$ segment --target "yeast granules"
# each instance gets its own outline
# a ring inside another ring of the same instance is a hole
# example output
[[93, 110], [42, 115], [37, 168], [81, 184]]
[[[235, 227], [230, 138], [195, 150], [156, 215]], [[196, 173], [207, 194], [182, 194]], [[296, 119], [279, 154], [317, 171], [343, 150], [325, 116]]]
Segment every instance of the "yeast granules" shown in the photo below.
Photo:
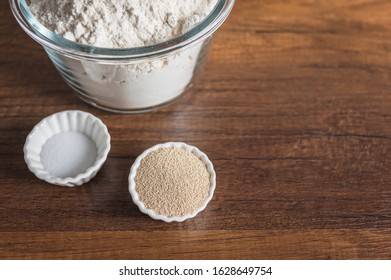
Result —
[[136, 190], [139, 196], [140, 201], [144, 203], [145, 207], [152, 210], [159, 215], [163, 215], [167, 217], [182, 216], [193, 213], [203, 205], [209, 194], [211, 182], [210, 175], [204, 162], [194, 154], [181, 148], [169, 147], [171, 148], [160, 148], [148, 154], [141, 162], [135, 178]]

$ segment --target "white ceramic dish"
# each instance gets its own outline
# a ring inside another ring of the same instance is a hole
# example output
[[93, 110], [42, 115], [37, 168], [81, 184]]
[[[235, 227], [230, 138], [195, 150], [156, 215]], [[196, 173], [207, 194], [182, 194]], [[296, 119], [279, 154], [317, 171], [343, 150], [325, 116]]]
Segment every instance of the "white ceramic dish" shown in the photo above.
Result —
[[[94, 177], [100, 169], [107, 158], [108, 153], [110, 149], [110, 136], [107, 128], [101, 120], [89, 113], [75, 110], [76, 111], [64, 111], [48, 116], [36, 125], [27, 137], [24, 149], [24, 157], [30, 171], [34, 173], [38, 178], [55, 185], [72, 187], [86, 183]], [[97, 157], [94, 163], [84, 172], [79, 174], [74, 177], [60, 178], [50, 173], [44, 168], [40, 157], [42, 148], [46, 141], [55, 135], [63, 132], [77, 132], [82, 133], [90, 137], [93, 142], [95, 142], [97, 150]]]
[[[204, 210], [212, 198], [215, 190], [216, 184], [216, 174], [214, 170], [213, 165], [206, 155], [197, 148], [193, 146], [180, 142], [168, 142], [163, 144], [158, 144], [144, 151], [135, 161], [130, 170], [129, 181], [129, 191], [131, 195], [133, 201], [138, 207], [140, 211], [148, 215], [152, 218], [156, 220], [161, 220], [165, 222], [182, 222], [190, 218], [194, 217], [200, 212]], [[146, 208], [143, 202], [139, 200], [138, 194], [136, 190], [135, 178], [137, 173], [137, 170], [140, 165], [141, 161], [151, 152], [161, 148], [170, 148], [168, 147], [180, 148], [184, 149], [195, 154], [198, 158], [204, 162], [210, 175], [210, 183], [209, 195], [202, 206], [192, 213], [187, 215], [181, 216], [175, 216], [169, 217], [161, 215], [156, 214], [153, 210]]]

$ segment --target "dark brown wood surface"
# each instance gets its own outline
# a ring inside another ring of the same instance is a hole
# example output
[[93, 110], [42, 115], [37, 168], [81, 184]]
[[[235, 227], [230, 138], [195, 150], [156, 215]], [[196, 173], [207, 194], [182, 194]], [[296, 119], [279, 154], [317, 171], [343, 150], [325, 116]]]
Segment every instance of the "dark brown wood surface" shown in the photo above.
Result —
[[[89, 106], [80, 101], [62, 80], [41, 48], [24, 33], [13, 18], [6, 1], [0, 2], [0, 258], [7, 259], [103, 259], [333, 259], [391, 259], [391, 2], [362, 0], [276, 1], [238, 0], [230, 17], [216, 35], [206, 68], [194, 88], [175, 104], [152, 113], [133, 115], [112, 114]], [[214, 198], [204, 212], [195, 218], [182, 223], [165, 223], [153, 220], [141, 213], [131, 201], [127, 188], [127, 177], [134, 159], [148, 147], [167, 141], [183, 141], [198, 147], [207, 154], [214, 163], [217, 174], [217, 188]], [[112, 136], [112, 148], [107, 161], [98, 175], [89, 183], [77, 188], [56, 187], [39, 180], [26, 168], [22, 149], [27, 135], [35, 124], [48, 115], [66, 109], [78, 109], [92, 112], [106, 123]]]

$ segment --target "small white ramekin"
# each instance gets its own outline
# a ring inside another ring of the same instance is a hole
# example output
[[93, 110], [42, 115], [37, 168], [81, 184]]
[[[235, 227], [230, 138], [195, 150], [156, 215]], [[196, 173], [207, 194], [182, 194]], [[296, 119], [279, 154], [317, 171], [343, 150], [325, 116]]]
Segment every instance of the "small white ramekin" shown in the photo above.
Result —
[[[162, 144], [158, 144], [146, 150], [139, 156], [136, 159], [130, 170], [129, 181], [129, 191], [131, 195], [133, 201], [138, 207], [140, 211], [148, 215], [152, 218], [156, 220], [161, 220], [165, 222], [182, 222], [190, 218], [194, 217], [200, 212], [204, 210], [212, 198], [215, 190], [216, 184], [216, 174], [214, 170], [212, 162], [208, 159], [207, 155], [202, 152], [197, 148], [193, 146], [180, 142], [169, 142]], [[137, 173], [137, 170], [140, 165], [141, 161], [151, 152], [161, 148], [171, 148], [169, 147], [177, 148], [181, 148], [196, 155], [198, 158], [204, 162], [210, 175], [210, 182], [209, 195], [204, 202], [202, 206], [192, 213], [182, 216], [175, 216], [169, 217], [161, 215], [156, 214], [153, 210], [146, 208], [143, 202], [139, 198], [136, 188], [135, 178]]]
[[[70, 110], [56, 113], [47, 117], [36, 125], [27, 137], [24, 147], [24, 157], [30, 171], [34, 173], [38, 178], [55, 185], [72, 187], [81, 185], [92, 179], [100, 169], [107, 158], [108, 153], [110, 149], [110, 136], [107, 127], [101, 120], [89, 113], [76, 110]], [[74, 177], [60, 178], [49, 173], [44, 167], [41, 161], [40, 154], [43, 146], [49, 138], [60, 133], [69, 131], [83, 133], [90, 137], [97, 147], [97, 157], [93, 165], [88, 168], [85, 172]]]

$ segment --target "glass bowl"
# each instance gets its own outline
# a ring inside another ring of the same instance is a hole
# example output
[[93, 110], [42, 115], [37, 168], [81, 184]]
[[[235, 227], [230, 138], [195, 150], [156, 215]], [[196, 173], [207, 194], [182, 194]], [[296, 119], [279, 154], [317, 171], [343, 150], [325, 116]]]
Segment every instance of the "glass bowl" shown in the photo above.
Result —
[[218, 0], [216, 7], [201, 23], [182, 35], [162, 43], [151, 46], [123, 49], [100, 48], [76, 43], [65, 39], [52, 32], [39, 23], [31, 13], [28, 6], [28, 0], [9, 0], [12, 11], [18, 22], [25, 32], [36, 41], [43, 46], [49, 57], [65, 81], [77, 94], [84, 101], [96, 107], [110, 111], [124, 113], [143, 112], [150, 111], [171, 103], [176, 100], [191, 87], [205, 60], [214, 34], [228, 16], [234, 4], [234, 0]]

